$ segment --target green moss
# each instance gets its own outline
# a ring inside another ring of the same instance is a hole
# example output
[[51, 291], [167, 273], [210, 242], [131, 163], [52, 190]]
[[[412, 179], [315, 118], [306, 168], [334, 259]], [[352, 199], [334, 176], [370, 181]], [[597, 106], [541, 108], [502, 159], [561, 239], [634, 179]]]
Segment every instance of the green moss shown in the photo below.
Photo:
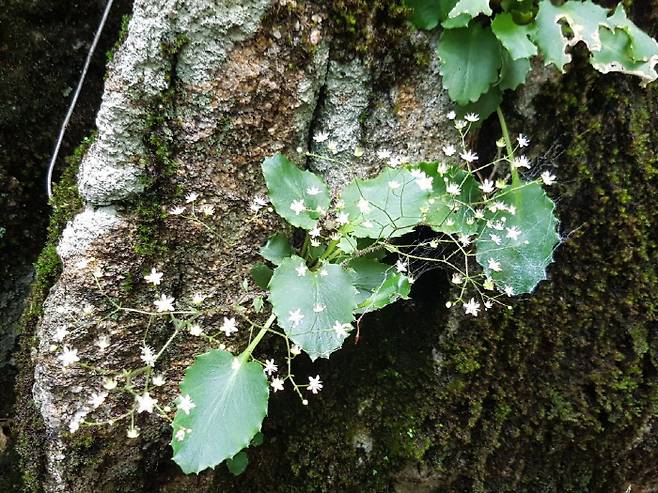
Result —
[[127, 14], [123, 16], [122, 15], [120, 29], [117, 38], [117, 40], [113, 46], [106, 54], [106, 61], [108, 64], [112, 62], [116, 53], [116, 52], [125, 41], [127, 39], [129, 26], [132, 16], [131, 14]]

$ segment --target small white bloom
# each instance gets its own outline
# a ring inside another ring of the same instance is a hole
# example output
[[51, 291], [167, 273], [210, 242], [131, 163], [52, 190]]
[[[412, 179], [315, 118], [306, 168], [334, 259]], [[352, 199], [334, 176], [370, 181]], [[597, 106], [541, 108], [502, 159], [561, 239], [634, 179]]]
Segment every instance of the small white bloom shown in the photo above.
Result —
[[329, 134], [326, 132], [319, 132], [313, 136], [313, 140], [318, 143], [320, 143], [324, 142], [329, 138]]
[[484, 282], [483, 285], [484, 289], [490, 291], [494, 289], [494, 283], [492, 278], [488, 277], [487, 277]]
[[400, 258], [396, 263], [395, 265], [397, 272], [402, 273], [407, 271], [407, 266], [404, 261], [403, 262]]
[[319, 247], [321, 243], [320, 242], [319, 240], [315, 239], [311, 239], [310, 244], [313, 247]]
[[431, 190], [432, 186], [433, 178], [428, 176], [424, 173], [422, 173], [424, 174], [416, 179], [416, 183], [418, 186], [420, 190]]
[[496, 272], [500, 272], [502, 270], [501, 267], [500, 262], [492, 258], [489, 258], [487, 264], [489, 269]]
[[474, 217], [477, 219], [483, 219], [484, 217], [484, 210], [481, 208], [477, 208], [474, 213]]
[[389, 150], [383, 149], [381, 149], [377, 151], [377, 155], [378, 159], [383, 160], [387, 160], [391, 157], [391, 153]]
[[58, 327], [53, 335], [53, 340], [56, 342], [62, 342], [64, 339], [69, 333], [67, 327], [61, 326], [59, 327]]
[[155, 353], [154, 353], [152, 348], [146, 345], [141, 348], [141, 352], [140, 359], [148, 366], [153, 367], [157, 358]]
[[370, 203], [366, 199], [362, 197], [359, 201], [357, 205], [359, 211], [363, 214], [370, 212]]
[[182, 410], [187, 415], [189, 415], [191, 410], [195, 408], [196, 404], [192, 400], [190, 396], [187, 394], [179, 396], [177, 404], [177, 409]]
[[230, 318], [224, 317], [223, 323], [221, 327], [220, 326], [220, 330], [224, 332], [227, 337], [234, 333], [238, 331], [238, 328], [236, 324], [235, 318]]
[[480, 303], [478, 302], [473, 298], [471, 298], [468, 302], [463, 304], [465, 314], [470, 314], [477, 317], [480, 309]]
[[505, 286], [507, 287], [504, 287], [504, 293], [509, 297], [515, 296], [514, 295], [514, 291], [513, 287], [509, 286]]
[[298, 277], [304, 277], [307, 271], [307, 268], [305, 264], [303, 263], [296, 267], [295, 270], [296, 272]]
[[193, 192], [188, 194], [187, 194], [185, 198], [186, 203], [190, 203], [194, 202], [198, 199], [199, 195], [198, 193]]
[[144, 280], [148, 283], [155, 285], [159, 285], [163, 276], [163, 272], [159, 272], [154, 268], [153, 267], [149, 275], [144, 276]]
[[471, 242], [470, 235], [459, 234], [458, 240], [463, 247], [465, 247], [471, 244]]
[[466, 121], [462, 120], [456, 120], [454, 123], [455, 128], [458, 130], [460, 130], [466, 127], [467, 123]]
[[340, 213], [339, 213], [336, 219], [337, 223], [341, 225], [347, 224], [349, 221], [349, 214], [347, 213], [342, 212]]
[[489, 179], [485, 179], [483, 183], [479, 185], [480, 190], [484, 193], [486, 194], [491, 193], [495, 190], [495, 183], [491, 180]]
[[493, 304], [490, 300], [488, 300], [484, 302], [485, 310], [492, 308]]
[[65, 345], [62, 352], [58, 357], [62, 364], [62, 366], [66, 367], [79, 361], [81, 361], [77, 354], [78, 350]]
[[102, 386], [107, 390], [112, 390], [116, 388], [117, 386], [117, 381], [111, 378], [104, 378]]
[[189, 325], [188, 330], [191, 335], [197, 337], [202, 335], [203, 331], [203, 329], [200, 324], [196, 323]]
[[148, 392], [144, 392], [141, 396], [136, 396], [136, 402], [138, 407], [137, 412], [140, 413], [145, 412], [152, 413], [154, 407], [157, 403], [157, 399], [153, 399]]
[[322, 383], [318, 374], [316, 377], [309, 377], [309, 384], [307, 389], [313, 393], [313, 394], [317, 394], [323, 387]]
[[325, 277], [328, 276], [328, 271], [323, 267], [320, 271], [320, 275], [321, 277]]
[[528, 146], [530, 142], [530, 141], [527, 137], [522, 134], [519, 134], [517, 137], [517, 141], [519, 145], [519, 147], [523, 148]]
[[554, 184], [556, 180], [556, 176], [552, 174], [548, 171], [544, 171], [541, 175], [542, 180], [545, 185], [550, 186]]
[[449, 157], [454, 155], [456, 152], [454, 145], [450, 144], [445, 146], [444, 147], [443, 145], [442, 150], [445, 155]]
[[339, 337], [347, 337], [348, 335], [348, 330], [352, 328], [350, 324], [344, 324], [338, 321], [337, 320], [332, 328]]
[[274, 377], [276, 378], [273, 378], [270, 384], [274, 391], [275, 392], [284, 390], [284, 380], [278, 377]]
[[293, 327], [297, 327], [301, 322], [303, 320], [304, 316], [300, 309], [298, 308], [299, 309], [289, 311], [288, 316], [288, 320], [292, 323]]
[[110, 336], [108, 335], [101, 335], [97, 340], [95, 344], [102, 352], [110, 346]]
[[499, 179], [495, 181], [496, 188], [501, 189], [507, 187], [507, 184], [506, 180], [502, 179]]
[[296, 355], [294, 356], [301, 354], [301, 347], [295, 344], [290, 348], [290, 350], [291, 354]]
[[306, 188], [306, 192], [307, 194], [313, 196], [317, 195], [321, 193], [321, 191], [318, 187], [314, 186]]
[[163, 374], [158, 374], [153, 376], [152, 382], [154, 386], [161, 386], [165, 384], [165, 378]]
[[469, 163], [473, 162], [477, 160], [478, 160], [478, 154], [474, 153], [469, 150], [465, 150], [465, 151], [459, 154], [461, 158]]
[[183, 206], [175, 206], [169, 209], [169, 213], [172, 215], [179, 215], [185, 212], [186, 208]]
[[306, 209], [303, 200], [297, 199], [299, 200], [295, 200], [291, 203], [290, 208], [297, 215], [298, 215], [303, 211]]
[[478, 122], [480, 118], [478, 114], [474, 113], [468, 113], [464, 116], [465, 120], [466, 120], [472, 123]]
[[510, 227], [512, 228], [506, 228], [507, 233], [506, 237], [516, 241], [521, 233], [521, 231], [515, 226]]
[[496, 234], [491, 234], [490, 232], [490, 237], [491, 241], [495, 243], [496, 245], [500, 246], [502, 241], [500, 237]]
[[461, 194], [461, 188], [459, 184], [450, 182], [447, 185], [446, 189], [447, 193], [451, 195], [456, 196]]
[[452, 278], [452, 283], [459, 285], [463, 283], [463, 277], [461, 274], [457, 273], [453, 273]]
[[102, 405], [109, 393], [105, 392], [101, 392], [103, 391], [97, 393], [93, 393], [89, 400], [89, 402], [93, 408], [94, 409], [96, 409]]
[[158, 312], [165, 312], [174, 311], [174, 307], [173, 303], [175, 298], [165, 295], [166, 294], [161, 294], [160, 298], [155, 300], [154, 304], [156, 307]]
[[215, 213], [215, 208], [214, 206], [209, 204], [206, 204], [202, 206], [198, 209], [206, 216], [210, 216]]
[[363, 148], [359, 146], [356, 146], [353, 153], [355, 157], [359, 158], [363, 156], [365, 152]]
[[451, 111], [446, 114], [446, 118], [449, 120], [454, 120], [456, 117], [456, 113], [455, 111]]
[[127, 431], [127, 437], [133, 439], [138, 437], [140, 433], [139, 429], [140, 428], [131, 426]]
[[264, 372], [269, 376], [278, 371], [278, 368], [273, 359], [267, 359], [266, 362], [264, 369]]
[[320, 303], [316, 303], [313, 308], [313, 310], [315, 313], [319, 313], [323, 312], [326, 308], [326, 305]]
[[531, 165], [529, 159], [525, 156], [521, 156], [514, 159], [511, 164], [512, 168], [523, 168], [530, 169]]
[[332, 152], [332, 154], [336, 154], [338, 153], [338, 149], [337, 144], [335, 141], [328, 141], [326, 145], [328, 150]]
[[195, 305], [201, 305], [205, 299], [207, 297], [199, 293], [195, 293], [192, 298], [192, 304]]
[[175, 437], [177, 441], [183, 441], [185, 438], [186, 434], [185, 429], [181, 428], [176, 432]]
[[255, 213], [267, 205], [267, 201], [264, 197], [256, 196], [256, 198], [255, 196], [250, 204], [250, 210]]

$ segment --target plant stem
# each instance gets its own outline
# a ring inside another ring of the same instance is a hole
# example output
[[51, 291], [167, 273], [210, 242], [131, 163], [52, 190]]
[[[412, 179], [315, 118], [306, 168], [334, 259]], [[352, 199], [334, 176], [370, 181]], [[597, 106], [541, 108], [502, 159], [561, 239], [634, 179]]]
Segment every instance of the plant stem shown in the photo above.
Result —
[[242, 364], [246, 361], [252, 353], [255, 348], [267, 332], [277, 317], [272, 313], [265, 323], [248, 346], [239, 357]]
[[506, 147], [510, 164], [512, 178], [512, 182], [514, 186], [518, 186], [520, 183], [520, 178], [517, 170], [513, 165], [514, 157], [514, 153], [512, 143], [510, 137], [508, 128], [503, 114], [499, 105], [496, 110]]

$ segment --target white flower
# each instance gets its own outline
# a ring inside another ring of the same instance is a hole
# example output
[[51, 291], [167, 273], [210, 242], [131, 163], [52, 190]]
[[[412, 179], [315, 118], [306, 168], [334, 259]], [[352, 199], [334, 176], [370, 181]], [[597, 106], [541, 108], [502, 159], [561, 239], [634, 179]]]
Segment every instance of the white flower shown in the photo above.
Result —
[[311, 239], [310, 242], [311, 246], [314, 247], [319, 247], [321, 243], [320, 242], [319, 240], [315, 239]]
[[457, 273], [453, 273], [452, 278], [452, 283], [459, 285], [463, 283], [463, 277], [461, 274]]
[[141, 352], [140, 359], [148, 366], [153, 367], [157, 358], [155, 353], [154, 353], [152, 348], [146, 345], [141, 348]]
[[458, 240], [461, 244], [461, 245], [465, 247], [471, 244], [471, 242], [470, 235], [459, 234]]
[[148, 392], [144, 392], [144, 394], [140, 396], [136, 396], [137, 412], [140, 413], [144, 412], [151, 413], [153, 412], [154, 405], [157, 404], [157, 399], [153, 399]]
[[484, 302], [485, 310], [492, 308], [493, 304], [490, 300], [488, 300]]
[[136, 438], [139, 436], [140, 432], [138, 427], [131, 426], [127, 431], [127, 436], [132, 439]]
[[490, 233], [490, 238], [492, 242], [499, 246], [501, 245], [501, 239], [499, 235], [493, 234]]
[[189, 415], [191, 410], [195, 408], [196, 404], [192, 400], [190, 396], [187, 394], [179, 396], [177, 404], [177, 409], [182, 410], [187, 415]]
[[109, 335], [101, 335], [97, 340], [95, 344], [102, 352], [110, 346], [110, 339]]
[[313, 140], [318, 143], [321, 143], [325, 141], [329, 138], [329, 134], [326, 132], [319, 132], [313, 136]]
[[361, 197], [357, 205], [359, 211], [363, 214], [370, 212], [370, 203], [365, 198]]
[[153, 376], [152, 382], [154, 386], [161, 386], [165, 384], [165, 378], [163, 374], [159, 374]]
[[294, 356], [301, 354], [301, 347], [295, 344], [290, 348], [290, 350], [291, 354], [296, 355]]
[[479, 121], [480, 118], [478, 114], [474, 113], [468, 113], [464, 116], [465, 120], [466, 120], [472, 123]]
[[209, 216], [215, 213], [215, 209], [214, 205], [206, 204], [202, 206], [198, 209], [206, 216]]
[[112, 390], [116, 388], [117, 384], [116, 380], [115, 380], [111, 378], [104, 378], [102, 386], [107, 390]]
[[347, 337], [348, 335], [348, 330], [352, 328], [350, 324], [344, 324], [338, 321], [337, 320], [332, 328], [338, 336], [343, 337]]
[[456, 152], [456, 150], [454, 146], [450, 144], [450, 145], [443, 146], [442, 149], [443, 153], [447, 156], [453, 156]]
[[432, 186], [433, 178], [428, 176], [424, 173], [420, 177], [416, 178], [416, 183], [420, 189], [421, 190], [431, 190]]
[[203, 295], [199, 293], [195, 293], [192, 298], [192, 304], [197, 305], [201, 305], [205, 299], [206, 297]]
[[455, 128], [458, 130], [460, 130], [466, 127], [467, 123], [466, 121], [462, 120], [456, 120], [454, 123]]
[[495, 181], [496, 188], [501, 189], [505, 188], [507, 185], [507, 184], [506, 180], [502, 179], [499, 179]]
[[484, 280], [483, 287], [486, 290], [490, 290], [490, 291], [494, 289], [494, 283], [492, 278], [488, 277]]
[[83, 308], [82, 311], [82, 315], [84, 316], [88, 316], [92, 315], [94, 311], [94, 307], [91, 305], [87, 303]]
[[223, 323], [221, 327], [220, 326], [220, 330], [224, 332], [227, 337], [234, 333], [238, 331], [238, 328], [236, 324], [235, 318], [230, 318], [224, 317]]
[[326, 308], [326, 305], [320, 303], [316, 303], [313, 308], [313, 310], [315, 313], [319, 313], [323, 312]]
[[278, 368], [273, 359], [267, 359], [265, 363], [264, 372], [269, 376], [278, 371]]
[[186, 208], [183, 206], [175, 206], [169, 209], [169, 213], [172, 215], [179, 215], [185, 212]]
[[103, 391], [96, 393], [96, 392], [92, 394], [91, 399], [90, 397], [89, 402], [93, 408], [94, 409], [96, 409], [102, 405], [106, 398], [108, 394], [107, 392], [102, 392]]
[[299, 309], [289, 311], [288, 315], [288, 319], [292, 324], [293, 327], [297, 327], [301, 322], [305, 316], [301, 313], [301, 309], [297, 308]]
[[270, 384], [274, 391], [275, 392], [284, 390], [284, 380], [278, 377], [274, 377], [276, 378], [273, 378]]
[[307, 390], [311, 391], [313, 394], [317, 394], [323, 387], [322, 383], [318, 374], [316, 377], [309, 377], [309, 384]]
[[327, 269], [323, 267], [320, 271], [320, 275], [321, 277], [325, 277], [329, 275]]
[[515, 226], [510, 227], [512, 228], [506, 228], [507, 233], [506, 237], [516, 241], [521, 233], [521, 231]]
[[163, 273], [159, 272], [154, 268], [152, 268], [151, 273], [145, 276], [144, 275], [144, 280], [148, 283], [155, 285], [159, 285], [163, 276]]
[[321, 231], [319, 227], [317, 226], [314, 227], [314, 228], [310, 230], [308, 234], [309, 234], [310, 237], [315, 238], [319, 237], [321, 235]]
[[342, 212], [337, 216], [336, 221], [339, 223], [337, 224], [343, 225], [348, 223], [349, 221], [349, 214], [347, 213]]
[[479, 185], [479, 187], [482, 192], [486, 194], [493, 192], [495, 188], [495, 184], [492, 180], [488, 179], [485, 179], [483, 183]]
[[397, 261], [395, 265], [397, 272], [402, 273], [407, 271], [407, 267], [405, 263], [405, 262], [400, 259]]
[[291, 203], [290, 208], [297, 215], [298, 215], [303, 211], [306, 209], [303, 200], [295, 200]]
[[496, 272], [500, 272], [502, 270], [501, 267], [500, 262], [492, 258], [489, 258], [487, 264], [489, 269]]
[[255, 213], [267, 205], [267, 201], [264, 197], [256, 196], [256, 198], [255, 196], [250, 204], [250, 210]]
[[203, 331], [203, 329], [200, 324], [196, 323], [189, 325], [188, 330], [191, 335], [197, 337], [202, 335]]
[[456, 113], [455, 111], [451, 111], [446, 114], [446, 118], [449, 120], [454, 120], [456, 117]]
[[464, 152], [460, 153], [460, 157], [464, 160], [470, 163], [475, 161], [478, 160], [478, 154], [474, 153], [469, 150], [465, 150]]
[[318, 187], [314, 186], [306, 188], [306, 192], [307, 194], [313, 196], [317, 195], [321, 193], [321, 191]]
[[550, 186], [554, 184], [556, 180], [556, 176], [552, 174], [548, 171], [544, 171], [541, 175], [542, 180], [545, 185]]
[[519, 147], [523, 148], [528, 146], [530, 142], [530, 141], [527, 137], [522, 134], [519, 134], [517, 138], [517, 141], [519, 145]]
[[182, 441], [185, 439], [186, 433], [185, 429], [183, 427], [176, 432], [175, 437], [177, 441]]
[[478, 302], [473, 298], [471, 298], [468, 302], [463, 304], [463, 309], [464, 307], [465, 314], [470, 314], [477, 317], [480, 309], [480, 303]]
[[450, 182], [447, 185], [446, 190], [448, 194], [456, 196], [461, 194], [461, 188], [459, 184]]
[[295, 270], [296, 272], [298, 277], [302, 277], [306, 275], [307, 269], [306, 265], [303, 263], [296, 267]]
[[523, 168], [530, 169], [531, 167], [530, 162], [526, 156], [521, 156], [519, 157], [514, 159], [511, 164], [512, 168]]
[[400, 187], [400, 183], [399, 182], [395, 180], [392, 180], [388, 182], [388, 187], [393, 190], [398, 188]]
[[362, 147], [358, 146], [356, 146], [354, 150], [354, 156], [358, 158], [363, 156], [365, 151], [364, 150]]
[[67, 327], [61, 326], [62, 327], [58, 327], [53, 335], [53, 340], [56, 342], [62, 342], [64, 339], [69, 333], [67, 329]]
[[330, 151], [334, 154], [336, 154], [338, 151], [337, 143], [334, 141], [328, 141], [326, 145], [329, 151]]
[[477, 208], [474, 213], [474, 217], [477, 219], [483, 219], [484, 217], [484, 210], [481, 208]]
[[77, 354], [78, 350], [65, 345], [62, 352], [58, 357], [62, 364], [62, 366], [66, 367], [79, 361], [80, 359]]
[[187, 194], [185, 198], [186, 203], [190, 203], [194, 202], [198, 199], [199, 195], [198, 193], [193, 192], [188, 194]]
[[391, 157], [391, 153], [389, 150], [383, 149], [381, 149], [377, 151], [377, 155], [378, 159], [383, 160], [387, 160]]
[[163, 312], [174, 311], [174, 304], [173, 306], [174, 298], [170, 297], [164, 294], [161, 294], [160, 298], [154, 301], [154, 305], [156, 306], [158, 312]]
[[513, 287], [509, 286], [506, 286], [504, 289], [504, 293], [509, 297], [510, 297], [514, 296], [514, 292]]

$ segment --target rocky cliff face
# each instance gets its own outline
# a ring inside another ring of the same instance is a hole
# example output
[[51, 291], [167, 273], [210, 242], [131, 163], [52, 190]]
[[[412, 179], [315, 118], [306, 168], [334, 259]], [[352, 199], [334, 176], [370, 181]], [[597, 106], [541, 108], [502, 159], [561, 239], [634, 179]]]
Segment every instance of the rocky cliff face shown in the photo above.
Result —
[[[359, 345], [349, 345], [325, 363], [300, 362], [301, 370], [314, 368], [326, 378], [325, 392], [308, 407], [297, 406], [294, 395], [273, 395], [263, 445], [252, 452], [247, 473], [235, 479], [222, 466], [194, 477], [184, 477], [169, 460], [167, 424], [140, 417], [141, 438], [127, 443], [124, 428], [82, 429], [71, 435], [70, 422], [89, 411], [88, 399], [101, 377], [86, 369], [64, 369], [51, 347], [66, 328], [66, 340], [87, 362], [119, 368], [136, 364], [148, 319], [114, 315], [99, 290], [133, 307], [153, 302], [140, 279], [153, 266], [165, 272], [162, 289], [181, 300], [203, 291], [220, 305], [236, 299], [259, 245], [277, 226], [272, 219], [249, 221], [252, 196], [265, 192], [259, 163], [278, 151], [323, 174], [334, 188], [355, 176], [366, 176], [382, 165], [379, 149], [415, 161], [439, 158], [439, 148], [455, 137], [444, 115], [451, 107], [440, 85], [432, 37], [404, 31], [400, 7], [391, 2], [315, 2], [137, 0], [126, 38], [110, 66], [97, 122], [98, 135], [81, 160], [78, 177], [80, 209], [67, 225], [56, 247], [63, 269], [43, 303], [42, 315], [30, 318], [35, 342], [24, 353], [19, 409], [22, 431], [23, 472], [32, 491], [64, 492], [119, 491], [525, 491], [542, 492], [619, 491], [655, 478], [654, 416], [657, 387], [656, 265], [655, 156], [656, 93], [642, 92], [623, 79], [596, 77], [584, 68], [559, 82], [536, 81], [513, 123], [536, 140], [538, 166], [555, 172], [562, 183], [556, 190], [565, 241], [547, 283], [508, 313], [495, 313], [478, 322], [465, 321], [444, 309], [450, 287], [440, 272], [428, 273], [415, 284], [414, 299], [367, 318]], [[214, 209], [211, 234], [197, 223], [181, 221], [167, 211], [192, 191]], [[182, 370], [204, 347], [191, 338], [171, 349], [165, 394], [174, 395]], [[498, 135], [496, 126], [485, 124], [481, 132], [481, 154]], [[304, 157], [306, 151], [332, 153], [347, 166]], [[93, 345], [98, 335], [110, 334], [112, 346], [102, 354]], [[337, 145], [334, 152], [312, 138], [325, 131]], [[107, 415], [122, 413], [126, 401], [109, 401]], [[153, 326], [150, 332], [166, 339], [166, 327]], [[29, 439], [41, 439], [43, 449], [30, 448]], [[237, 347], [247, 343], [244, 335], [231, 342]]]

